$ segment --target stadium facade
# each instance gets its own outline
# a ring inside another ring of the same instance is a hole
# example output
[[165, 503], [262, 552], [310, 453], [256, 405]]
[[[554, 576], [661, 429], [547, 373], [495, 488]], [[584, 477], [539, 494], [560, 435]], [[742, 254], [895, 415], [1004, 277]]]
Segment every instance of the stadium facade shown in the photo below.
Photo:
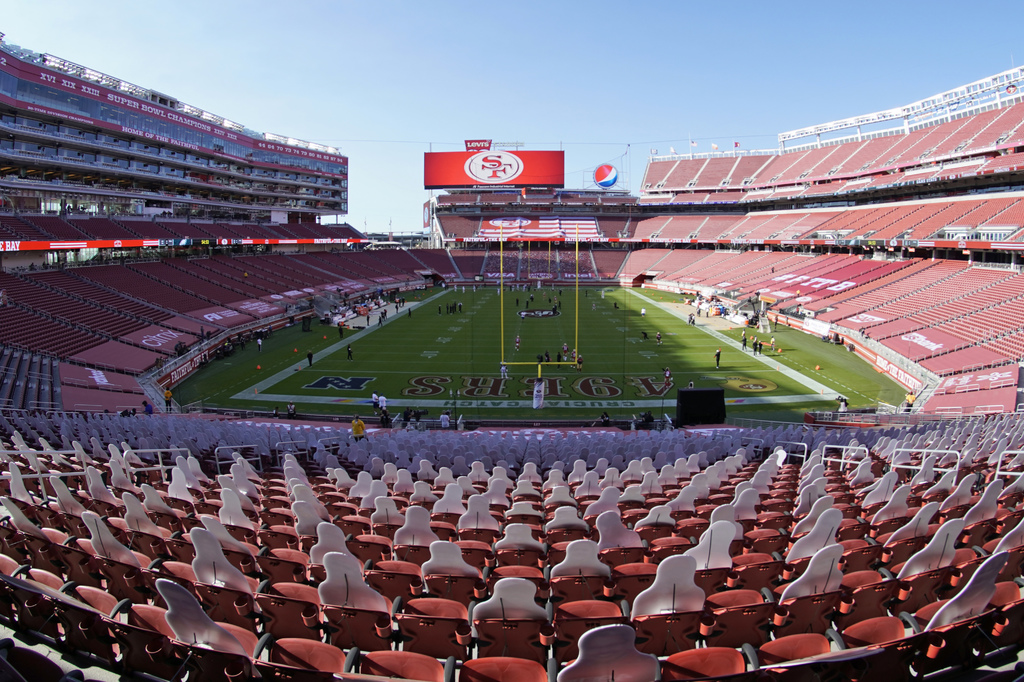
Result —
[[[485, 279], [498, 277], [497, 241], [503, 243], [503, 276], [515, 279], [582, 278], [686, 294], [697, 293], [730, 301], [758, 300], [793, 324], [819, 335], [837, 334], [852, 342], [865, 359], [913, 391], [926, 391], [932, 412], [1009, 412], [1016, 408], [1016, 362], [1024, 358], [1024, 331], [1014, 318], [1022, 297], [1020, 252], [1024, 246], [1024, 69], [1015, 68], [907, 105], [782, 133], [776, 150], [743, 150], [735, 143], [708, 154], [651, 154], [638, 198], [613, 192], [537, 188], [519, 192], [482, 187], [462, 188], [434, 198], [429, 208], [435, 244], [459, 248]], [[590, 241], [583, 267], [573, 271], [566, 251], [545, 254], [544, 242]]]
[[[815, 333], [831, 323], [872, 349], [874, 367], [947, 403], [1014, 411], [1024, 340], [1024, 281], [1015, 253], [1024, 247], [1024, 200], [1018, 163], [1024, 158], [1024, 105], [1017, 104], [1017, 79], [997, 81], [996, 102], [953, 111], [917, 128], [918, 111], [854, 124], [853, 140], [831, 124], [809, 130], [811, 144], [769, 152], [651, 158], [639, 200], [621, 192], [468, 189], [433, 199], [424, 214], [439, 248], [336, 253], [333, 246], [362, 241], [361, 235], [303, 220], [345, 211], [347, 161], [334, 150], [253, 132], [171, 99], [68, 63], [5, 46], [0, 51], [0, 196], [0, 435], [8, 466], [0, 538], [0, 625], [19, 634], [0, 645], [8, 678], [60, 677], [73, 663], [164, 679], [217, 682], [248, 677], [320, 679], [353, 672], [413, 679], [473, 679], [589, 680], [597, 668], [621, 679], [724, 678], [961, 679], [967, 669], [1013, 662], [1024, 645], [1021, 588], [1024, 541], [1021, 419], [1010, 414], [867, 430], [794, 425], [624, 433], [600, 429], [540, 438], [536, 432], [389, 431], [352, 443], [348, 431], [280, 421], [82, 415], [101, 402], [135, 405], [197, 369], [227, 338], [285, 323], [301, 299], [327, 305], [379, 290], [414, 288], [438, 281], [597, 282], [773, 301], [779, 317]], [[540, 582], [551, 597], [546, 610], [535, 603]], [[579, 255], [557, 243], [588, 241]], [[471, 496], [453, 476], [488, 492]], [[896, 119], [903, 130], [865, 129]], [[191, 615], [166, 621], [163, 606]], [[95, 678], [95, 667], [64, 679]]]
[[0, 206], [19, 211], [57, 213], [92, 213], [141, 216], [159, 215], [192, 216], [285, 222], [314, 221], [321, 215], [344, 215], [347, 211], [348, 159], [335, 148], [268, 133], [261, 133], [160, 92], [141, 87], [49, 54], [38, 54], [0, 41], [0, 197]]
[[[1013, 411], [1017, 378], [1005, 365], [1024, 359], [1024, 326], [1011, 311], [1024, 304], [1019, 258], [1024, 236], [1024, 69], [1013, 69], [902, 107], [782, 133], [776, 150], [651, 155], [638, 198], [608, 182], [606, 189], [564, 190], [564, 178], [542, 172], [543, 181], [518, 182], [537, 169], [517, 167], [512, 187], [459, 183], [425, 204], [424, 227], [431, 230], [433, 249], [344, 251], [367, 239], [349, 226], [317, 223], [317, 217], [346, 213], [348, 160], [334, 148], [258, 132], [169, 97], [61, 59], [0, 43], [0, 252], [5, 379], [0, 401], [72, 408], [101, 402], [96, 394], [61, 397], [55, 387], [103, 390], [173, 384], [201, 365], [207, 351], [202, 336], [227, 337], [290, 319], [299, 307], [331, 309], [350, 294], [452, 281], [598, 282], [708, 295], [737, 304], [754, 298], [814, 334], [842, 334], [870, 362], [912, 390], [985, 390], [984, 411]], [[32, 268], [94, 264], [57, 275]], [[64, 374], [44, 377], [38, 368], [61, 365]], [[24, 389], [28, 373], [38, 373], [37, 390]], [[467, 141], [467, 159], [480, 150], [478, 141]], [[96, 379], [101, 371], [121, 372], [124, 376]], [[578, 252], [563, 242], [587, 242]], [[921, 305], [888, 305], [905, 298]]]
[[[548, 190], [520, 193], [482, 188], [454, 191], [436, 198], [435, 242], [492, 241], [502, 227], [533, 219], [533, 231], [523, 231], [522, 239], [573, 239], [572, 226], [585, 219], [597, 221], [597, 232], [586, 231], [586, 242], [720, 246], [831, 247], [1006, 251], [1001, 242], [1016, 239], [1022, 223], [1014, 211], [996, 210], [990, 214], [951, 211], [930, 221], [870, 220], [870, 227], [851, 223], [865, 206], [909, 206], [911, 202], [1008, 196], [1024, 187], [1024, 69], [1017, 68], [893, 109], [781, 133], [777, 150], [745, 150], [725, 143], [726, 150], [700, 154], [651, 154], [637, 199], [616, 193]], [[541, 217], [548, 226], [555, 216], [571, 227], [558, 235], [538, 229]]]

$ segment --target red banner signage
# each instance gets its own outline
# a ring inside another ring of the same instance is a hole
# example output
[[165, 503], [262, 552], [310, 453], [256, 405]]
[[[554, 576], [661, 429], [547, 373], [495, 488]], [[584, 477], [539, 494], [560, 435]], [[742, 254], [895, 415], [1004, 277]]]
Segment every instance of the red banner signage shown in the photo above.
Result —
[[140, 248], [155, 247], [194, 246], [223, 246], [256, 244], [263, 245], [324, 244], [353, 244], [370, 243], [368, 239], [327, 238], [305, 239], [185, 239], [84, 240], [75, 242], [27, 241], [0, 241], [0, 252], [42, 251], [59, 250]]
[[424, 154], [424, 189], [439, 189], [465, 187], [507, 186], [512, 187], [555, 187], [560, 188], [564, 186], [564, 151], [518, 151], [494, 150], [477, 152], [433, 152]]
[[489, 151], [491, 148], [492, 140], [488, 139], [478, 139], [474, 140], [465, 140], [465, 150], [468, 152]]

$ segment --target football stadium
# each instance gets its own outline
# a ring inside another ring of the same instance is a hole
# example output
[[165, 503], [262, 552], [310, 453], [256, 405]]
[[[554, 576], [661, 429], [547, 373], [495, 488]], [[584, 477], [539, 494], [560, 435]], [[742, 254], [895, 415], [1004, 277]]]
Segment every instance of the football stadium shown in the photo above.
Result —
[[295, 681], [402, 679], [444, 682], [642, 682], [658, 680], [1024, 680], [1024, 420], [1020, 419], [1024, 315], [1024, 68], [1015, 67], [887, 108], [781, 132], [762, 150], [736, 142], [649, 151], [636, 184], [624, 159], [579, 167], [566, 149], [472, 137], [453, 149], [421, 144], [417, 184], [387, 191], [424, 197], [421, 238], [349, 225], [349, 154], [343, 147], [263, 132], [164, 93], [92, 67], [15, 44], [0, 33], [0, 669], [5, 680]]

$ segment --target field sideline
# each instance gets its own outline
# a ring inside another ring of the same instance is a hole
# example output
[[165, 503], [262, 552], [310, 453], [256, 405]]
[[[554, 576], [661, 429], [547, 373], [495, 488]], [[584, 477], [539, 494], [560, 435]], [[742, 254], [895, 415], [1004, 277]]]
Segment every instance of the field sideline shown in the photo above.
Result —
[[[571, 350], [577, 337], [575, 289], [571, 286], [504, 292], [504, 314], [496, 287], [459, 287], [410, 293], [408, 308], [397, 311], [389, 305], [389, 319], [378, 327], [376, 314], [365, 328], [347, 330], [342, 340], [334, 327], [316, 325], [305, 334], [296, 326], [275, 332], [259, 354], [254, 343], [228, 358], [216, 361], [173, 389], [179, 404], [201, 401], [207, 406], [283, 412], [289, 400], [296, 403], [300, 412], [330, 414], [369, 413], [371, 392], [386, 394], [392, 416], [409, 407], [435, 416], [446, 408], [470, 418], [594, 418], [606, 409], [613, 417], [625, 417], [644, 411], [675, 413], [675, 391], [693, 382], [695, 388], [724, 387], [729, 416], [799, 420], [808, 409], [834, 409], [836, 395], [846, 395], [852, 408], [902, 401], [903, 389], [852, 354], [793, 329], [781, 328], [774, 333], [780, 352], [757, 357], [739, 347], [740, 331], [719, 318], [698, 318], [696, 327], [686, 323], [692, 308], [681, 303], [682, 296], [660, 292], [613, 288], [579, 288], [578, 344], [584, 361], [581, 373], [571, 364], [543, 364], [546, 395], [544, 410], [532, 410], [532, 386], [538, 374], [537, 356], [546, 352], [555, 360], [565, 344]], [[503, 340], [509, 378], [499, 375]], [[722, 348], [721, 368], [716, 370], [713, 353]], [[306, 360], [307, 351], [315, 354], [312, 366]], [[447, 313], [447, 304], [455, 304], [456, 312]], [[666, 386], [664, 368], [672, 374]], [[346, 358], [351, 343], [353, 360]]]

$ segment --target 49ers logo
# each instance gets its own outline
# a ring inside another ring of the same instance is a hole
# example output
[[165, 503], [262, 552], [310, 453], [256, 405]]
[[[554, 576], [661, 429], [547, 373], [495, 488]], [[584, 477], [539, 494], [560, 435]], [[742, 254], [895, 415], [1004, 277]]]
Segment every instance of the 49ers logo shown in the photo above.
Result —
[[513, 217], [511, 218], [499, 218], [490, 220], [489, 224], [495, 227], [504, 228], [514, 228], [525, 227], [533, 222], [525, 218]]
[[483, 183], [492, 184], [498, 184], [510, 182], [521, 174], [525, 168], [523, 162], [517, 155], [504, 151], [489, 151], [476, 154], [469, 158], [465, 163], [464, 169], [467, 175]]
[[727, 377], [724, 386], [730, 388], [746, 392], [760, 392], [776, 390], [778, 387], [776, 383], [766, 379], [753, 379], [748, 377], [738, 376]]
[[528, 310], [520, 311], [519, 314], [522, 318], [542, 318], [555, 317], [560, 315], [560, 312], [556, 310], [546, 309], [542, 309], [534, 310]]

